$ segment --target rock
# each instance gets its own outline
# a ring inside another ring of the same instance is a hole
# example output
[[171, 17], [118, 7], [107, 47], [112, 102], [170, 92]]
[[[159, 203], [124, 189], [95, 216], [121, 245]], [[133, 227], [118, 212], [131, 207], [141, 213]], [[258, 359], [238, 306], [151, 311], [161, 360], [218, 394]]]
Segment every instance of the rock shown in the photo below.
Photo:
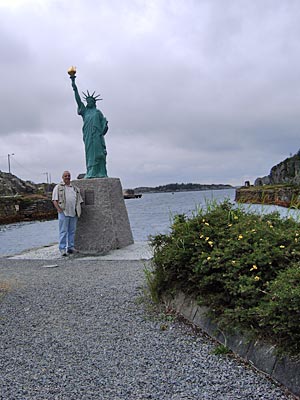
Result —
[[47, 196], [35, 195], [18, 195], [16, 196], [12, 196], [0, 197], [0, 224], [6, 224], [23, 221], [27, 221], [44, 220], [53, 219], [57, 218], [57, 212], [50, 198], [45, 197]]
[[255, 180], [254, 185], [254, 186], [258, 186], [269, 185], [270, 183], [270, 177], [268, 176], [267, 176], [260, 178], [260, 177]]
[[255, 186], [250, 188], [246, 187], [236, 188], [235, 201], [242, 203], [263, 204], [271, 204], [286, 207], [300, 208], [300, 188], [296, 188], [293, 186], [288, 186], [279, 185], [271, 187], [265, 186]]
[[12, 174], [0, 171], [0, 195], [3, 196], [12, 196], [18, 194], [32, 194], [37, 193], [38, 189], [37, 189], [36, 185], [31, 182], [22, 180]]
[[284, 184], [299, 185], [300, 183], [300, 156], [299, 151], [298, 153], [288, 158], [276, 165], [271, 168], [270, 174], [264, 177], [256, 179], [254, 184], [255, 186], [272, 185]]
[[44, 183], [38, 184], [28, 181], [24, 181], [12, 174], [0, 171], [0, 224], [5, 224], [22, 221], [29, 221], [49, 219], [53, 219], [57, 217], [57, 213], [52, 203], [50, 194], [53, 190], [54, 184], [48, 184]]

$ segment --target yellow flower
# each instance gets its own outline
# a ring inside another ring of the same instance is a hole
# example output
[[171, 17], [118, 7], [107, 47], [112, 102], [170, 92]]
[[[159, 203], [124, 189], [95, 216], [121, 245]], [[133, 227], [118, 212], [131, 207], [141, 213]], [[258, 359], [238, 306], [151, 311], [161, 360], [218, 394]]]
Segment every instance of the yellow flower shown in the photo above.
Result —
[[256, 265], [253, 265], [251, 269], [250, 270], [250, 271], [257, 270], [258, 269]]
[[238, 240], [241, 240], [243, 237], [243, 235], [239, 235], [238, 238]]
[[212, 258], [209, 256], [208, 255], [207, 260], [210, 260]]
[[204, 236], [202, 233], [200, 236], [200, 238], [201, 240]]
[[270, 224], [269, 227], [272, 228], [273, 228], [273, 225]]
[[213, 244], [213, 241], [208, 241], [208, 243], [212, 248]]
[[256, 231], [256, 229], [252, 229], [251, 231], [255, 233]]
[[232, 261], [233, 266], [236, 262], [235, 260], [232, 260]]
[[229, 225], [228, 223], [228, 227], [231, 227], [232, 226], [231, 222]]
[[299, 236], [299, 233], [296, 233], [295, 236]]
[[259, 281], [260, 279], [260, 277], [259, 276], [255, 276], [254, 279], [255, 281]]
[[208, 241], [209, 239], [209, 237], [207, 237], [206, 236], [205, 241]]
[[238, 218], [238, 216], [234, 216], [234, 219], [237, 220]]
[[295, 238], [295, 242], [297, 243], [298, 242], [298, 238]]
[[283, 245], [278, 246], [282, 249], [286, 247]]
[[209, 223], [207, 222], [205, 222], [205, 225], [209, 226]]

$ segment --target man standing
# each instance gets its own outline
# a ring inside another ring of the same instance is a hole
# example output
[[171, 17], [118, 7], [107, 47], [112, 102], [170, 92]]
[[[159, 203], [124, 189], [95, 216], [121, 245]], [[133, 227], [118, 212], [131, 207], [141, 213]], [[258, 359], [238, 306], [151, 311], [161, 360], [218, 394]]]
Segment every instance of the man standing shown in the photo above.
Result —
[[81, 204], [83, 201], [78, 188], [71, 184], [71, 175], [69, 171], [64, 171], [62, 177], [63, 181], [54, 188], [52, 195], [52, 200], [54, 205], [58, 212], [59, 228], [59, 249], [62, 256], [74, 253], [74, 242], [77, 220], [81, 213]]

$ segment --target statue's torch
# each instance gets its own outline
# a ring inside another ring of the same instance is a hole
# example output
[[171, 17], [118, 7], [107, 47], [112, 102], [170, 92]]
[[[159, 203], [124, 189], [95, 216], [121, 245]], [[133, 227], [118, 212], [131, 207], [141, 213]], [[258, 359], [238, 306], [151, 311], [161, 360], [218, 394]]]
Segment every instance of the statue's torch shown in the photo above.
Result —
[[76, 67], [75, 66], [71, 66], [68, 70], [68, 74], [69, 74], [71, 79], [74, 78], [75, 78], [76, 71]]

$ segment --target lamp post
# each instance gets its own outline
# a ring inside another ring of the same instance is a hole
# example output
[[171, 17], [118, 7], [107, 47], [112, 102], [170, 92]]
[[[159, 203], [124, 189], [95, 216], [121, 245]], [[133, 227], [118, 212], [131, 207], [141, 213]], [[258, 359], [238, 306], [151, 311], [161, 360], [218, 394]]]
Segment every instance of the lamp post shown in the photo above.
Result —
[[11, 173], [10, 161], [10, 157], [15, 154], [13, 153], [9, 154], [8, 155], [8, 172]]
[[49, 192], [50, 186], [50, 179], [49, 181], [50, 174], [47, 172], [42, 173], [45, 175], [46, 175], [47, 183], [47, 187], [46, 192]]
[[42, 174], [46, 175], [47, 183], [48, 185], [49, 183], [49, 177], [48, 172], [45, 172]]

